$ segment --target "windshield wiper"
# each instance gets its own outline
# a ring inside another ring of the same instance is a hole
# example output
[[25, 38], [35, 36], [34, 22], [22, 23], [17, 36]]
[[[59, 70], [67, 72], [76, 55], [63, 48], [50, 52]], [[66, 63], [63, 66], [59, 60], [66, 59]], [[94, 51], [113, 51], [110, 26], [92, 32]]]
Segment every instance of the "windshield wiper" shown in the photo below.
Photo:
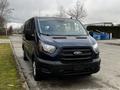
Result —
[[48, 36], [52, 36], [50, 34], [40, 33], [40, 34]]
[[53, 33], [53, 35], [42, 33], [40, 33], [40, 34], [48, 36], [86, 36], [84, 35], [56, 35], [58, 34], [54, 35]]
[[79, 35], [64, 35], [67, 36], [81, 36]]
[[88, 36], [86, 35], [64, 35], [67, 36]]

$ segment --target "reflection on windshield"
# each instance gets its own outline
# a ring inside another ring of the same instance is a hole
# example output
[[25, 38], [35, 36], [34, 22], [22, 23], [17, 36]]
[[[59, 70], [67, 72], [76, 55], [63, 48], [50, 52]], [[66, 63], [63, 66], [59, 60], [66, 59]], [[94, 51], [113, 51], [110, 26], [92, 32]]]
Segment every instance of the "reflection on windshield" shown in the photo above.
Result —
[[81, 24], [76, 20], [40, 20], [40, 23], [41, 33], [48, 35], [87, 35], [87, 33]]

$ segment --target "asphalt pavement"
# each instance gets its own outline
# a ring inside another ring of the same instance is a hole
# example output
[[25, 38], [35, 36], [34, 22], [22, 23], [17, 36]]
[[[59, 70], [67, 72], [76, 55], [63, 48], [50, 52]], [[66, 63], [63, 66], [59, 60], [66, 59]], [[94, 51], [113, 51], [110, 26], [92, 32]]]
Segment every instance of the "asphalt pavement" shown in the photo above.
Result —
[[120, 46], [115, 44], [112, 45], [108, 43], [119, 43], [120, 41], [120, 40], [113, 40], [97, 41], [99, 42], [100, 52], [101, 50], [101, 55], [100, 55], [102, 60], [101, 64], [101, 68], [100, 72], [97, 73], [92, 75], [93, 76], [85, 77], [70, 78], [64, 79], [54, 78], [37, 82], [35, 81], [34, 80], [32, 76], [32, 69], [30, 63], [28, 61], [24, 61], [23, 58], [22, 41], [22, 37], [19, 35], [13, 35], [15, 36], [11, 36], [10, 39], [14, 48], [15, 55], [17, 56], [18, 61], [20, 64], [20, 66], [30, 89], [31, 90], [120, 90]]

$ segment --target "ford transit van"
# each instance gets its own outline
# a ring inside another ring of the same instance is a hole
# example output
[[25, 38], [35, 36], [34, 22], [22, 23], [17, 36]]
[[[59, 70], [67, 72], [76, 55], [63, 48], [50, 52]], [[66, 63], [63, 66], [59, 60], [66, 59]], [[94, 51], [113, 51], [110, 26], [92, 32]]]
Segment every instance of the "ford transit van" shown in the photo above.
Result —
[[100, 66], [101, 58], [100, 60], [98, 45], [95, 39], [91, 37], [80, 21], [73, 19], [65, 18], [45, 17], [34, 17], [25, 22], [24, 26], [23, 35], [23, 41], [22, 46], [24, 53], [24, 60], [27, 61], [29, 60], [31, 62], [33, 70], [33, 76], [36, 81], [41, 80], [47, 75], [60, 76], [64, 76], [85, 75], [89, 75], [95, 73], [96, 73], [100, 70]]

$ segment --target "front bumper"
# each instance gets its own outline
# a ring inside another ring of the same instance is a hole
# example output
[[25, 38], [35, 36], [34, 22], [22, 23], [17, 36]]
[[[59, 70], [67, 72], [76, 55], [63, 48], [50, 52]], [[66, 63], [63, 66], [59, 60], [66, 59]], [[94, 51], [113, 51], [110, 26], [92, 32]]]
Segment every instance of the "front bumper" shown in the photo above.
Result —
[[43, 60], [39, 58], [36, 58], [37, 69], [39, 69], [42, 73], [46, 74], [57, 75], [77, 75], [92, 74], [98, 72], [100, 69], [100, 64], [101, 60], [100, 58], [96, 59], [95, 59], [91, 62], [85, 63], [81, 63], [71, 64], [73, 63], [67, 64], [62, 63], [59, 61], [49, 61]]

